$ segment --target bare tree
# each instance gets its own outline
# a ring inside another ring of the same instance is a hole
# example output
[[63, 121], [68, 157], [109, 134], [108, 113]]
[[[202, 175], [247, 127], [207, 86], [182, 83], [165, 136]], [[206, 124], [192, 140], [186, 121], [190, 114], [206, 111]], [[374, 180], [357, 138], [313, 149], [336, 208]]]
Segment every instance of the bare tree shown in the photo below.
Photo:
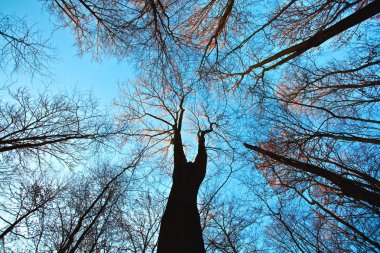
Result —
[[[1, 223], [0, 244], [4, 253], [13, 248], [33, 246], [38, 250], [41, 238], [40, 236], [44, 226], [44, 220], [49, 213], [50, 209], [65, 190], [65, 184], [61, 183], [60, 180], [48, 177], [49, 172], [43, 171], [25, 171], [19, 177], [13, 176], [11, 180], [2, 182], [1, 192], [2, 196], [0, 203], [0, 215]], [[23, 239], [28, 237], [28, 241]]]
[[[321, 1], [317, 0], [312, 3], [306, 4], [302, 2], [292, 1], [279, 4], [269, 16], [268, 21], [261, 25], [257, 25], [258, 28], [227, 52], [217, 64], [213, 65], [213, 68], [218, 67], [221, 61], [225, 61], [221, 68], [223, 78], [231, 78], [235, 83], [232, 87], [237, 87], [243, 80], [248, 75], [260, 80], [264, 78], [265, 72], [275, 69], [282, 65], [298, 58], [307, 52], [322, 45], [327, 41], [338, 36], [343, 36], [351, 27], [356, 27], [365, 21], [376, 17], [380, 10], [378, 6], [378, 1], [351, 1], [339, 2]], [[262, 33], [265, 37], [260, 39], [277, 46], [288, 45], [288, 47], [279, 50], [276, 48], [269, 48], [265, 50], [266, 46], [263, 42], [259, 44], [258, 53], [253, 52], [253, 64], [244, 65], [245, 58], [241, 57], [242, 66], [237, 66], [228, 58], [240, 57], [240, 54], [245, 56], [246, 49], [252, 52], [252, 48], [247, 47], [251, 41], [258, 37]], [[274, 31], [272, 36], [265, 36], [266, 31], [272, 35], [271, 29]], [[267, 54], [266, 52], [271, 52], [274, 50], [279, 52]], [[235, 67], [243, 69], [235, 72]]]
[[256, 252], [257, 248], [256, 240], [258, 239], [255, 229], [257, 225], [260, 212], [259, 210], [252, 209], [240, 202], [244, 202], [237, 199], [231, 200], [230, 199], [222, 200], [214, 198], [210, 205], [204, 209], [202, 216], [205, 222], [203, 227], [205, 236], [206, 252]]
[[338, 61], [326, 63], [327, 67], [321, 67], [315, 62], [314, 66], [294, 65], [278, 87], [275, 87], [270, 100], [279, 102], [267, 116], [272, 124], [272, 132], [266, 141], [256, 145], [245, 144], [246, 147], [257, 152], [262, 162], [257, 165], [273, 186], [282, 188], [278, 191], [293, 191], [308, 203], [318, 208], [314, 212], [321, 213], [328, 226], [321, 226], [321, 234], [327, 234], [326, 230], [340, 231], [351, 243], [371, 251], [379, 250], [378, 237], [378, 225], [374, 225], [379, 215], [379, 200], [380, 195], [378, 173], [378, 134], [379, 130], [378, 109], [378, 46], [367, 42], [361, 50], [349, 54], [350, 60], [344, 64]]
[[88, 157], [85, 152], [91, 149], [93, 153], [107, 146], [106, 142], [110, 141], [119, 133], [105, 117], [96, 109], [96, 104], [92, 99], [91, 94], [60, 95], [52, 96], [46, 91], [35, 98], [25, 89], [19, 89], [1, 98], [0, 105], [1, 120], [0, 125], [0, 190], [2, 197], [0, 202], [1, 210], [0, 216], [2, 221], [0, 237], [4, 248], [8, 248], [7, 244], [14, 246], [13, 241], [23, 237], [29, 237], [30, 241], [25, 243], [35, 243], [37, 252], [46, 228], [45, 219], [48, 219], [49, 213], [66, 190], [65, 178], [60, 171], [66, 168], [74, 169], [83, 158]]
[[80, 158], [81, 151], [92, 144], [96, 145], [104, 142], [112, 136], [118, 133], [112, 126], [112, 122], [106, 120], [101, 113], [97, 110], [95, 101], [91, 94], [58, 95], [52, 96], [47, 92], [41, 93], [35, 99], [27, 89], [21, 88], [15, 91], [11, 91], [9, 99], [1, 101], [0, 114], [1, 114], [0, 131], [0, 151], [2, 158], [2, 168], [8, 170], [12, 170], [15, 165], [22, 164], [26, 164], [32, 160], [39, 162], [48, 161], [53, 158], [60, 162], [70, 166], [75, 160]]
[[[118, 104], [124, 108], [124, 112], [119, 120], [128, 123], [132, 130], [129, 135], [148, 142], [153, 153], [160, 151], [172, 152], [174, 167], [172, 174], [173, 182], [165, 211], [161, 223], [158, 245], [158, 252], [184, 252], [188, 251], [205, 252], [197, 203], [197, 193], [206, 173], [207, 161], [207, 155], [205, 139], [206, 135], [212, 132], [214, 125], [206, 113], [204, 121], [197, 117], [191, 120], [197, 113], [190, 108], [188, 113], [191, 117], [186, 122], [185, 117], [187, 99], [190, 99], [192, 90], [189, 85], [183, 84], [181, 77], [177, 77], [170, 80], [166, 79], [148, 81], [144, 79], [139, 79], [140, 85], [136, 86], [136, 93], [123, 93], [126, 97], [124, 105], [122, 101]], [[198, 146], [194, 162], [189, 162], [185, 154], [183, 140], [184, 124], [192, 124], [198, 138], [197, 142]], [[157, 81], [165, 82], [165, 86], [157, 85]]]
[[[73, 192], [69, 193], [70, 199], [74, 202], [68, 203], [68, 207], [73, 208], [74, 214], [69, 211], [65, 216], [61, 216], [61, 222], [65, 227], [61, 227], [62, 236], [57, 247], [57, 252], [75, 252], [80, 249], [90, 252], [100, 248], [105, 248], [113, 246], [111, 241], [105, 245], [101, 245], [105, 235], [105, 231], [113, 227], [108, 224], [115, 212], [116, 206], [122, 196], [128, 189], [128, 181], [132, 178], [122, 180], [122, 177], [127, 173], [135, 169], [142, 155], [140, 155], [126, 167], [121, 169], [116, 173], [110, 172], [110, 168], [105, 165], [99, 171], [105, 174], [95, 174], [98, 178], [100, 175], [99, 189], [94, 189], [96, 194], [92, 197], [91, 181], [85, 181], [84, 187], [80, 187], [85, 191], [79, 193], [83, 196], [78, 196]], [[67, 215], [72, 219], [66, 224]], [[124, 187], [121, 185], [124, 180]], [[74, 191], [77, 189], [71, 189]]]
[[48, 70], [46, 65], [52, 58], [51, 48], [47, 39], [43, 39], [39, 31], [38, 31], [33, 27], [27, 24], [24, 19], [14, 16], [0, 14], [0, 50], [1, 54], [0, 69], [5, 72], [12, 71], [18, 71], [35, 73], [36, 72], [42, 73]]
[[148, 192], [143, 192], [134, 197], [129, 194], [129, 198], [124, 201], [127, 201], [120, 206], [118, 212], [115, 216], [116, 223], [120, 229], [119, 237], [122, 244], [121, 251], [134, 252], [134, 253], [143, 252], [145, 253], [157, 251], [157, 242], [161, 219], [164, 208], [165, 202], [159, 195], [155, 194], [154, 195]]
[[[119, 205], [124, 202], [132, 185], [134, 171], [142, 156], [138, 154], [133, 162], [122, 168], [105, 164], [97, 164], [92, 168], [88, 168], [81, 174], [74, 174], [67, 178], [65, 186], [55, 191], [49, 190], [55, 197], [46, 200], [44, 195], [46, 186], [43, 182], [33, 184], [29, 195], [22, 192], [18, 195], [25, 201], [16, 201], [24, 204], [23, 209], [26, 209], [28, 197], [33, 200], [34, 206], [42, 205], [21, 216], [10, 226], [2, 234], [2, 245], [4, 250], [16, 250], [26, 248], [39, 252], [53, 251], [62, 252], [91, 252], [102, 249], [116, 252], [124, 247], [129, 241], [121, 243], [114, 239], [119, 237], [123, 230], [119, 225], [116, 218], [119, 214]], [[1, 211], [10, 213], [10, 208]]]
[[195, 54], [199, 59], [195, 58], [196, 63], [202, 63], [206, 61], [209, 55], [214, 49], [218, 51], [235, 42], [235, 37], [231, 39], [229, 35], [244, 35], [243, 26], [251, 23], [246, 17], [253, 13], [249, 11], [252, 4], [242, 1], [237, 2], [233, 0], [226, 1], [214, 0], [198, 2], [193, 0], [179, 1], [163, 1], [159, 0], [114, 2], [85, 0], [61, 0], [57, 1], [45, 0], [47, 7], [60, 18], [64, 25], [74, 30], [78, 46], [82, 52], [92, 51], [96, 59], [103, 54], [109, 54], [122, 58], [139, 55], [142, 60], [137, 63], [144, 63], [149, 59], [153, 59], [154, 65], [158, 64], [162, 67], [168, 67], [177, 62], [179, 53], [184, 53], [188, 58]]
[[[60, 17], [64, 25], [68, 26], [74, 30], [78, 45], [82, 52], [91, 51], [96, 58], [100, 57], [104, 52], [116, 56], [125, 57], [135, 50], [147, 49], [152, 46], [165, 57], [168, 55], [170, 48], [167, 47], [168, 40], [172, 39], [176, 36], [172, 30], [171, 16], [182, 7], [178, 7], [176, 2], [168, 1], [126, 1], [118, 2], [114, 1], [62, 0], [54, 1], [46, 0], [46, 5], [52, 12]], [[180, 6], [185, 3], [179, 3]]]

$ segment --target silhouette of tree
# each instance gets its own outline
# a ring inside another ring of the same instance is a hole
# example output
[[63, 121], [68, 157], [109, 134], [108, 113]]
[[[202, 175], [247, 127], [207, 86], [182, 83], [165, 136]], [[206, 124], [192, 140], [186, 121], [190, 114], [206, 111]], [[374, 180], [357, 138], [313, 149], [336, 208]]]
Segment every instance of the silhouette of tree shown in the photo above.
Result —
[[[371, 30], [366, 27], [368, 23], [374, 24], [373, 20], [377, 19], [380, 10], [377, 1], [349, 1], [337, 2], [317, 0], [313, 1], [291, 1], [278, 3], [266, 1], [256, 1], [257, 6], [263, 6], [267, 9], [263, 12], [259, 7], [251, 8], [257, 11], [252, 15], [260, 18], [253, 19], [245, 18], [251, 21], [246, 27], [239, 29], [240, 33], [234, 39], [232, 43], [224, 44], [224, 49], [219, 49], [214, 53], [209, 53], [208, 62], [203, 71], [204, 75], [211, 74], [228, 83], [230, 88], [236, 88], [243, 82], [244, 86], [248, 86], [255, 89], [261, 83], [267, 86], [267, 72], [295, 62], [309, 55], [315, 56], [323, 49], [327, 47], [340, 48], [344, 45], [361, 39], [361, 29]], [[244, 15], [238, 11], [235, 15]]]
[[[273, 187], [279, 187], [278, 191], [293, 191], [311, 205], [314, 210], [327, 226], [320, 226], [320, 235], [324, 235], [332, 231], [340, 231], [348, 241], [363, 250], [378, 251], [380, 246], [377, 242], [379, 235], [375, 228], [379, 213], [380, 184], [377, 176], [378, 158], [378, 133], [379, 127], [378, 98], [378, 46], [367, 42], [361, 50], [349, 54], [350, 60], [343, 64], [338, 61], [326, 63], [326, 67], [311, 62], [307, 68], [303, 65], [294, 65], [288, 71], [287, 75], [273, 91], [269, 99], [278, 103], [267, 116], [272, 128], [267, 140], [256, 145], [244, 144], [248, 149], [256, 151], [259, 155], [260, 162], [258, 166]], [[321, 242], [324, 238], [318, 238]]]
[[[129, 93], [124, 89], [124, 98], [117, 104], [125, 109], [119, 119], [121, 123], [129, 125], [130, 132], [126, 134], [141, 141], [147, 141], [152, 153], [163, 152], [172, 152], [174, 167], [172, 174], [173, 182], [164, 214], [162, 218], [157, 248], [158, 252], [205, 252], [199, 214], [197, 206], [197, 196], [199, 188], [206, 174], [207, 162], [207, 155], [205, 139], [207, 134], [211, 133], [215, 124], [210, 120], [209, 115], [205, 115], [205, 121], [198, 118], [199, 113], [190, 107], [186, 108], [186, 104], [190, 98], [192, 91], [191, 86], [184, 84], [182, 79], [179, 75], [169, 80], [161, 76], [156, 76], [155, 80], [142, 78], [135, 85], [135, 92]], [[189, 162], [184, 150], [183, 138], [184, 124], [192, 124], [196, 132], [198, 147], [194, 162]], [[191, 119], [185, 122], [185, 113], [187, 109]], [[157, 81], [166, 83], [163, 85]]]
[[214, 198], [210, 205], [206, 208], [202, 214], [204, 221], [203, 230], [204, 228], [206, 251], [209, 252], [257, 252], [257, 245], [256, 241], [258, 238], [255, 228], [257, 225], [261, 210], [256, 210], [246, 205], [242, 205], [236, 199], [230, 200], [222, 200]]
[[[46, 227], [45, 220], [67, 188], [60, 171], [66, 168], [73, 169], [86, 157], [85, 151], [90, 149], [94, 152], [104, 147], [120, 132], [97, 109], [95, 102], [90, 94], [58, 95], [52, 96], [46, 91], [34, 97], [24, 87], [10, 92], [4, 96], [0, 104], [0, 173], [1, 211], [0, 216], [2, 221], [0, 237], [3, 247], [7, 249], [7, 244], [14, 246], [13, 243], [23, 237], [32, 238], [37, 249]], [[56, 173], [55, 178], [51, 173]]]
[[148, 192], [144, 192], [133, 198], [128, 198], [129, 200], [118, 212], [116, 215], [117, 219], [117, 223], [120, 230], [118, 233], [123, 243], [119, 250], [123, 251], [128, 251], [136, 253], [141, 252], [147, 253], [149, 252], [157, 252], [157, 242], [161, 219], [164, 208], [165, 201], [155, 194], [154, 195]]
[[11, 72], [16, 71], [36, 73], [44, 73], [47, 69], [47, 62], [53, 58], [48, 40], [47, 39], [43, 39], [39, 31], [28, 25], [24, 19], [14, 16], [0, 14], [0, 50], [1, 54], [0, 65], [0, 69], [5, 72]]
[[47, 182], [48, 175], [40, 175], [39, 182], [31, 185], [28, 193], [22, 192], [14, 197], [21, 196], [22, 200], [14, 199], [15, 204], [21, 203], [19, 210], [14, 210], [9, 206], [1, 211], [10, 215], [14, 212], [17, 219], [2, 232], [2, 246], [5, 251], [10, 250], [18, 251], [27, 248], [40, 252], [52, 251], [61, 252], [90, 252], [107, 249], [115, 251], [123, 247], [115, 239], [122, 228], [119, 227], [116, 219], [119, 215], [119, 205], [124, 202], [130, 190], [134, 172], [142, 156], [137, 155], [135, 160], [123, 168], [118, 167], [107, 164], [97, 164], [92, 168], [87, 168], [83, 174], [75, 174], [62, 180], [66, 179], [59, 189], [55, 189], [57, 182], [51, 181]]
[[27, 89], [21, 88], [14, 91], [10, 91], [10, 95], [9, 99], [1, 101], [1, 111], [0, 152], [2, 159], [3, 166], [7, 165], [8, 169], [19, 164], [30, 162], [32, 159], [41, 162], [54, 158], [58, 161], [70, 166], [71, 163], [80, 158], [78, 155], [87, 147], [93, 146], [103, 143], [120, 132], [120, 131], [112, 127], [112, 122], [106, 120], [101, 113], [97, 109], [95, 100], [90, 94], [58, 95], [52, 96], [45, 92], [41, 93], [35, 99]]

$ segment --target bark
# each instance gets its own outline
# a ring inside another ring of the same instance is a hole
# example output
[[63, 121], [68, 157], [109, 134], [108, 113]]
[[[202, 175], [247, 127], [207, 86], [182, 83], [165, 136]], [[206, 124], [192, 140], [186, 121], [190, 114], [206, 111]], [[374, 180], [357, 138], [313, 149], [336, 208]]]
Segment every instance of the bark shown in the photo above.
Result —
[[174, 134], [174, 161], [173, 182], [167, 205], [164, 214], [162, 218], [158, 242], [158, 253], [192, 253], [205, 252], [204, 244], [202, 234], [199, 212], [197, 206], [197, 196], [199, 188], [206, 174], [207, 159], [207, 155], [205, 147], [205, 140], [204, 136], [206, 131], [201, 132], [199, 137], [198, 152], [197, 156], [194, 162], [187, 162], [183, 149], [180, 132]]

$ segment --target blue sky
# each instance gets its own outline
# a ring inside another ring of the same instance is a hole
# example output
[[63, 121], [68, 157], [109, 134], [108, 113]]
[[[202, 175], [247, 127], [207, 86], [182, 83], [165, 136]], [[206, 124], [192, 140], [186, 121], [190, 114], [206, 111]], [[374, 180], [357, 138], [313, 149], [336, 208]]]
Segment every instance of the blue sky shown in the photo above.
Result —
[[92, 59], [91, 54], [87, 54], [82, 56], [78, 56], [78, 50], [74, 44], [74, 35], [67, 29], [56, 29], [54, 24], [58, 23], [55, 17], [46, 11], [41, 2], [34, 0], [0, 0], [0, 13], [3, 15], [14, 15], [18, 17], [23, 17], [27, 20], [28, 24], [33, 25], [34, 29], [42, 32], [43, 38], [50, 38], [51, 45], [55, 50], [55, 54], [57, 59], [49, 64], [49, 70], [52, 74], [52, 78], [40, 78], [36, 76], [32, 78], [30, 74], [15, 73], [11, 75], [5, 76], [0, 72], [0, 83], [15, 83], [14, 86], [26, 86], [33, 90], [43, 89], [47, 84], [54, 93], [64, 90], [69, 91], [75, 88], [84, 91], [92, 91], [99, 102], [101, 106], [107, 106], [112, 104], [118, 93], [118, 83], [133, 78], [132, 64], [124, 62], [119, 63], [116, 59], [108, 58], [103, 58], [101, 62], [97, 62]]

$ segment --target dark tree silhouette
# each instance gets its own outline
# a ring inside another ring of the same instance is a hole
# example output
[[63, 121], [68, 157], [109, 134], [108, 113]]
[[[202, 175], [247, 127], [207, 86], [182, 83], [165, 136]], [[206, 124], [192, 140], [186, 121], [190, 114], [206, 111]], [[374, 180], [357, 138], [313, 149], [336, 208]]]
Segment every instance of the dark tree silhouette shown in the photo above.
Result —
[[[319, 235], [339, 231], [332, 239], [345, 240], [361, 250], [378, 251], [380, 247], [378, 241], [377, 222], [379, 215], [380, 182], [377, 174], [379, 151], [379, 103], [378, 44], [369, 36], [347, 54], [348, 61], [333, 61], [318, 63], [311, 60], [301, 65], [293, 64], [267, 97], [269, 101], [274, 102], [265, 115], [267, 122], [271, 122], [271, 128], [266, 140], [257, 143], [245, 144], [248, 149], [257, 152], [257, 167], [267, 179], [282, 200], [289, 192], [293, 192], [293, 198], [301, 198], [308, 204], [317, 217], [317, 224], [322, 223], [330, 226], [318, 225]], [[329, 250], [328, 240], [316, 236], [317, 243], [323, 240]], [[304, 224], [305, 228], [299, 235], [305, 234], [306, 228], [312, 229], [312, 225]], [[286, 218], [282, 217], [281, 221], [287, 224]], [[295, 219], [289, 223], [297, 223]], [[312, 232], [308, 236], [312, 237]]]
[[[0, 203], [0, 218], [3, 222], [0, 228], [0, 239], [5, 251], [8, 242], [11, 246], [15, 239], [28, 238], [36, 238], [35, 243], [39, 245], [45, 232], [45, 220], [52, 211], [62, 195], [66, 193], [67, 183], [64, 178], [57, 175], [52, 177], [53, 170], [55, 173], [68, 169], [74, 169], [87, 157], [85, 153], [90, 150], [94, 153], [99, 149], [106, 147], [119, 132], [107, 118], [97, 110], [97, 106], [91, 94], [86, 93], [51, 95], [47, 90], [34, 96], [25, 88], [20, 88], [15, 91], [2, 91], [3, 99], [0, 103], [0, 193], [3, 197]], [[23, 245], [23, 241], [18, 244]]]
[[[253, 208], [252, 206], [245, 205], [246, 201], [243, 196], [234, 196], [231, 198], [224, 195], [219, 195], [219, 196], [211, 199], [211, 203], [205, 208], [201, 214], [203, 222], [202, 226], [204, 233], [206, 252], [214, 253], [221, 252], [230, 252], [234, 253], [241, 252], [257, 252], [257, 246], [256, 242], [259, 234], [256, 228], [259, 222], [259, 218], [262, 214], [262, 210]], [[209, 200], [210, 196], [203, 196]], [[209, 195], [211, 192], [205, 193]]]
[[0, 122], [0, 156], [4, 159], [1, 161], [5, 163], [10, 167], [17, 163], [25, 163], [29, 160], [46, 161], [53, 158], [70, 166], [76, 159], [80, 158], [80, 151], [86, 148], [95, 147], [121, 132], [113, 127], [111, 121], [106, 119], [97, 108], [96, 103], [91, 93], [51, 95], [46, 91], [41, 93], [34, 97], [30, 94], [32, 93], [25, 88], [20, 88], [15, 91], [3, 92], [4, 97], [8, 97], [8, 100], [0, 101], [1, 108], [0, 113], [1, 117]]
[[174, 154], [174, 160], [173, 183], [166, 208], [162, 219], [158, 243], [158, 252], [205, 252], [199, 213], [197, 206], [197, 196], [199, 188], [206, 174], [207, 160], [207, 154], [205, 146], [205, 135], [212, 131], [212, 124], [209, 129], [198, 132], [198, 152], [194, 162], [188, 162], [184, 153], [181, 135], [181, 122], [184, 110], [180, 111], [179, 124], [174, 126], [173, 146]]
[[[152, 194], [152, 187], [147, 186], [147, 192], [141, 193], [140, 192], [136, 198], [126, 195], [129, 203], [121, 206], [115, 214], [117, 233], [123, 242], [129, 242], [119, 246], [121, 251], [123, 250], [134, 253], [152, 253], [157, 251], [157, 241], [162, 214], [166, 203], [159, 194]], [[159, 190], [155, 189], [155, 193]]]
[[[244, 76], [256, 69], [261, 68], [262, 70], [261, 76], [265, 72], [276, 68], [296, 58], [311, 49], [319, 46], [335, 36], [351, 28], [376, 15], [380, 12], [380, 1], [378, 0], [372, 2], [336, 23], [332, 24], [327, 28], [325, 28], [326, 24], [322, 25], [316, 33], [309, 37], [305, 36], [303, 41], [280, 51], [250, 66], [243, 71], [235, 73], [228, 73], [227, 76], [239, 76], [239, 81], [234, 85], [236, 86], [243, 80]], [[327, 14], [326, 17], [330, 17]]]
[[12, 15], [6, 15], [0, 14], [0, 51], [1, 55], [0, 62], [0, 69], [5, 72], [14, 72], [12, 71], [28, 72], [32, 74], [37, 73], [45, 74], [47, 71], [48, 73], [47, 66], [48, 61], [53, 59], [53, 55], [49, 43], [48, 39], [43, 39], [39, 31], [30, 25], [22, 18]]
[[[122, 123], [129, 125], [130, 133], [126, 133], [131, 137], [137, 137], [139, 141], [147, 141], [152, 154], [167, 152], [173, 155], [173, 164], [169, 165], [174, 167], [172, 174], [172, 184], [166, 208], [162, 218], [158, 242], [158, 252], [205, 252], [199, 213], [197, 206], [197, 195], [201, 184], [205, 177], [207, 164], [206, 135], [214, 131], [214, 124], [206, 114], [203, 121], [200, 115], [189, 106], [185, 109], [185, 104], [191, 104], [192, 89], [183, 85], [181, 76], [170, 75], [174, 78], [169, 80], [157, 75], [153, 78], [141, 78], [136, 81], [132, 92], [122, 91], [125, 96], [118, 105], [124, 108], [119, 119]], [[193, 132], [197, 135], [197, 151], [194, 161], [189, 161], [184, 150], [183, 136], [184, 124], [188, 131], [191, 123], [195, 123]], [[187, 110], [189, 117], [184, 117]], [[191, 117], [197, 117], [192, 122]], [[156, 84], [161, 81], [164, 85]]]
[[[62, 231], [60, 241], [56, 250], [60, 253], [64, 253], [68, 252], [73, 253], [82, 248], [89, 252], [99, 248], [99, 238], [103, 236], [104, 230], [108, 230], [110, 226], [108, 223], [112, 216], [120, 199], [126, 190], [123, 189], [122, 178], [135, 169], [142, 157], [140, 153], [129, 165], [121, 169], [116, 173], [110, 171], [118, 168], [110, 168], [108, 164], [98, 165], [100, 168], [104, 167], [103, 171], [106, 175], [101, 175], [101, 169], [94, 175], [95, 179], [99, 180], [97, 189], [91, 189], [90, 182], [82, 179], [83, 183], [87, 184], [82, 187], [88, 191], [78, 192], [82, 196], [75, 197], [76, 193], [71, 192], [72, 197], [73, 196], [75, 215], [71, 216], [70, 224], [64, 224], [68, 227], [61, 227]], [[96, 227], [101, 227], [97, 232], [95, 229]], [[66, 222], [62, 220], [61, 223], [63, 224]], [[107, 172], [112, 174], [107, 176]]]

